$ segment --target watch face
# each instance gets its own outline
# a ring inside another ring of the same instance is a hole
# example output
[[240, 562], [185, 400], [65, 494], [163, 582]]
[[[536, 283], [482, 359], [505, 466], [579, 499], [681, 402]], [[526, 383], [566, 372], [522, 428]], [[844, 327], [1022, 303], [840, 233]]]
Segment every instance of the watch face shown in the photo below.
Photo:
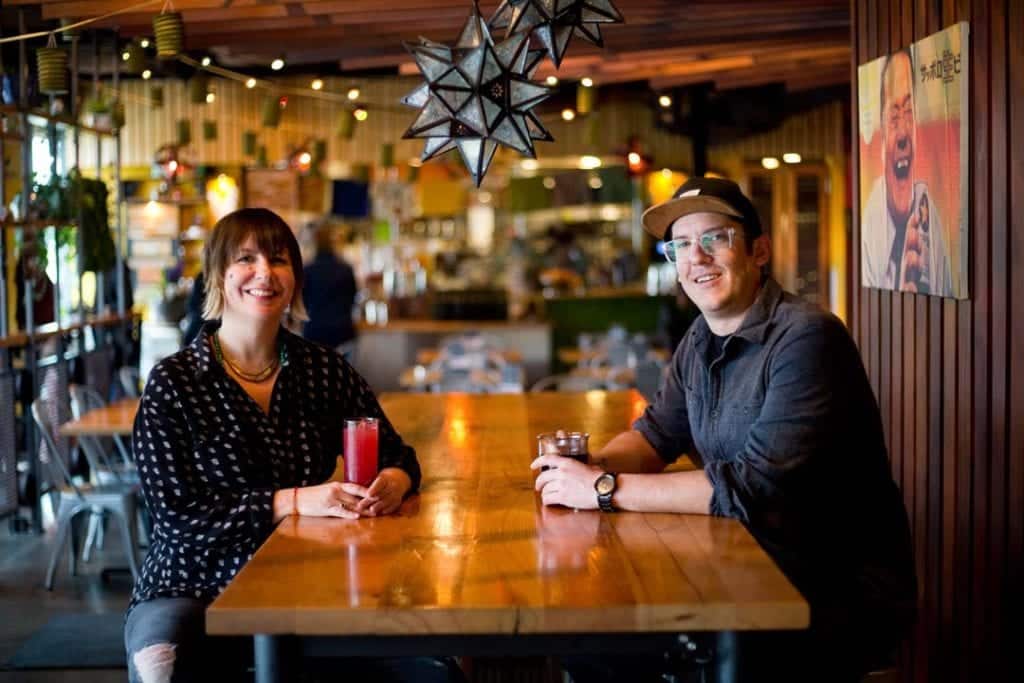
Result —
[[596, 488], [598, 493], [603, 495], [611, 492], [614, 490], [615, 482], [614, 477], [609, 474], [604, 474], [596, 481]]

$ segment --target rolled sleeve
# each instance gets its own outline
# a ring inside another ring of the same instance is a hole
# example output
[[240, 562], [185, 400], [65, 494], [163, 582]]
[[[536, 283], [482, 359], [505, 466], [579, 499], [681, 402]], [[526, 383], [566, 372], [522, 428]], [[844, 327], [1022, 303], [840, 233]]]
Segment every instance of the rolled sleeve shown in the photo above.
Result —
[[683, 454], [692, 451], [693, 442], [686, 400], [686, 385], [682, 376], [684, 345], [680, 344], [673, 356], [670, 371], [662, 382], [654, 399], [639, 418], [633, 423], [632, 428], [638, 432], [648, 441], [660, 458], [669, 463], [673, 463]]

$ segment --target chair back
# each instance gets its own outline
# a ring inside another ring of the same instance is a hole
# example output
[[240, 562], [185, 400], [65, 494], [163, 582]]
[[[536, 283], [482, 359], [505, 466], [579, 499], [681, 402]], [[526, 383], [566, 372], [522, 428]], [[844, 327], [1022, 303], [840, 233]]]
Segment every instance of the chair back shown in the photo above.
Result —
[[[109, 477], [120, 483], [125, 483], [111, 457], [114, 447], [112, 438], [82, 435], [78, 438], [78, 443], [91, 468], [102, 481], [102, 477]], [[71, 407], [74, 418], [79, 419], [87, 413], [93, 410], [105, 407], [106, 403], [98, 392], [90, 387], [79, 385], [71, 385], [69, 391], [71, 399]]]
[[124, 366], [118, 369], [118, 379], [125, 396], [139, 398], [141, 394], [140, 387], [140, 377], [138, 368], [131, 366]]
[[13, 512], [18, 508], [17, 466], [16, 430], [15, 393], [14, 376], [0, 366], [0, 517]]
[[84, 499], [83, 493], [76, 484], [70, 472], [69, 446], [67, 438], [58, 436], [53, 416], [57, 410], [55, 402], [46, 397], [39, 397], [31, 403], [31, 412], [33, 421], [40, 435], [41, 441], [45, 448], [40, 448], [39, 456], [40, 464], [43, 474], [51, 488], [60, 489], [70, 488], [78, 497]]
[[84, 383], [95, 389], [104, 400], [109, 397], [113, 377], [114, 349], [113, 345], [104, 345], [84, 354]]

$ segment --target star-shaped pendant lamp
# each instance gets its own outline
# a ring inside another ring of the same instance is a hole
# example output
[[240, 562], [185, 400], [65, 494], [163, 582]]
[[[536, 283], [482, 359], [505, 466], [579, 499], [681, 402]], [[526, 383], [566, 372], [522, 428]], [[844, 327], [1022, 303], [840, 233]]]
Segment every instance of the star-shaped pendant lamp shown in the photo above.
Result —
[[599, 26], [603, 23], [624, 23], [623, 17], [610, 0], [503, 0], [488, 24], [491, 29], [506, 28], [506, 36], [521, 32], [533, 32], [544, 46], [556, 68], [560, 67], [573, 32], [600, 47], [604, 46]]
[[529, 32], [510, 33], [505, 40], [495, 44], [475, 2], [470, 16], [453, 48], [421, 38], [419, 44], [405, 45], [427, 81], [402, 99], [403, 104], [420, 108], [420, 114], [402, 137], [425, 138], [424, 161], [457, 148], [478, 187], [490, 164], [498, 145], [504, 145], [530, 157], [535, 157], [533, 140], [553, 140], [531, 109], [552, 94], [551, 89], [530, 80], [544, 56], [544, 50], [529, 50]]

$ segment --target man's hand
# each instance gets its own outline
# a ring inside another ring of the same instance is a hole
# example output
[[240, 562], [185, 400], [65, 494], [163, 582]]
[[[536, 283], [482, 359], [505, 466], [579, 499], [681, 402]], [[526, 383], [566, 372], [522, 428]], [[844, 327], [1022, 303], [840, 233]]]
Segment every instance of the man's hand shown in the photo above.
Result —
[[399, 508], [406, 493], [411, 489], [411, 479], [403, 469], [393, 467], [382, 469], [367, 491], [366, 495], [357, 505], [356, 510], [359, 514], [367, 516], [374, 516], [391, 514]]
[[531, 469], [538, 470], [544, 467], [550, 468], [540, 473], [535, 482], [535, 489], [541, 493], [542, 502], [546, 505], [560, 505], [577, 509], [596, 509], [598, 505], [594, 486], [597, 478], [605, 471], [598, 467], [587, 465], [568, 457], [548, 454], [537, 457], [530, 465]]
[[917, 292], [922, 275], [926, 274], [929, 257], [928, 251], [930, 239], [928, 233], [922, 230], [921, 217], [919, 211], [913, 211], [907, 223], [905, 240], [900, 272], [901, 274], [900, 291]]

